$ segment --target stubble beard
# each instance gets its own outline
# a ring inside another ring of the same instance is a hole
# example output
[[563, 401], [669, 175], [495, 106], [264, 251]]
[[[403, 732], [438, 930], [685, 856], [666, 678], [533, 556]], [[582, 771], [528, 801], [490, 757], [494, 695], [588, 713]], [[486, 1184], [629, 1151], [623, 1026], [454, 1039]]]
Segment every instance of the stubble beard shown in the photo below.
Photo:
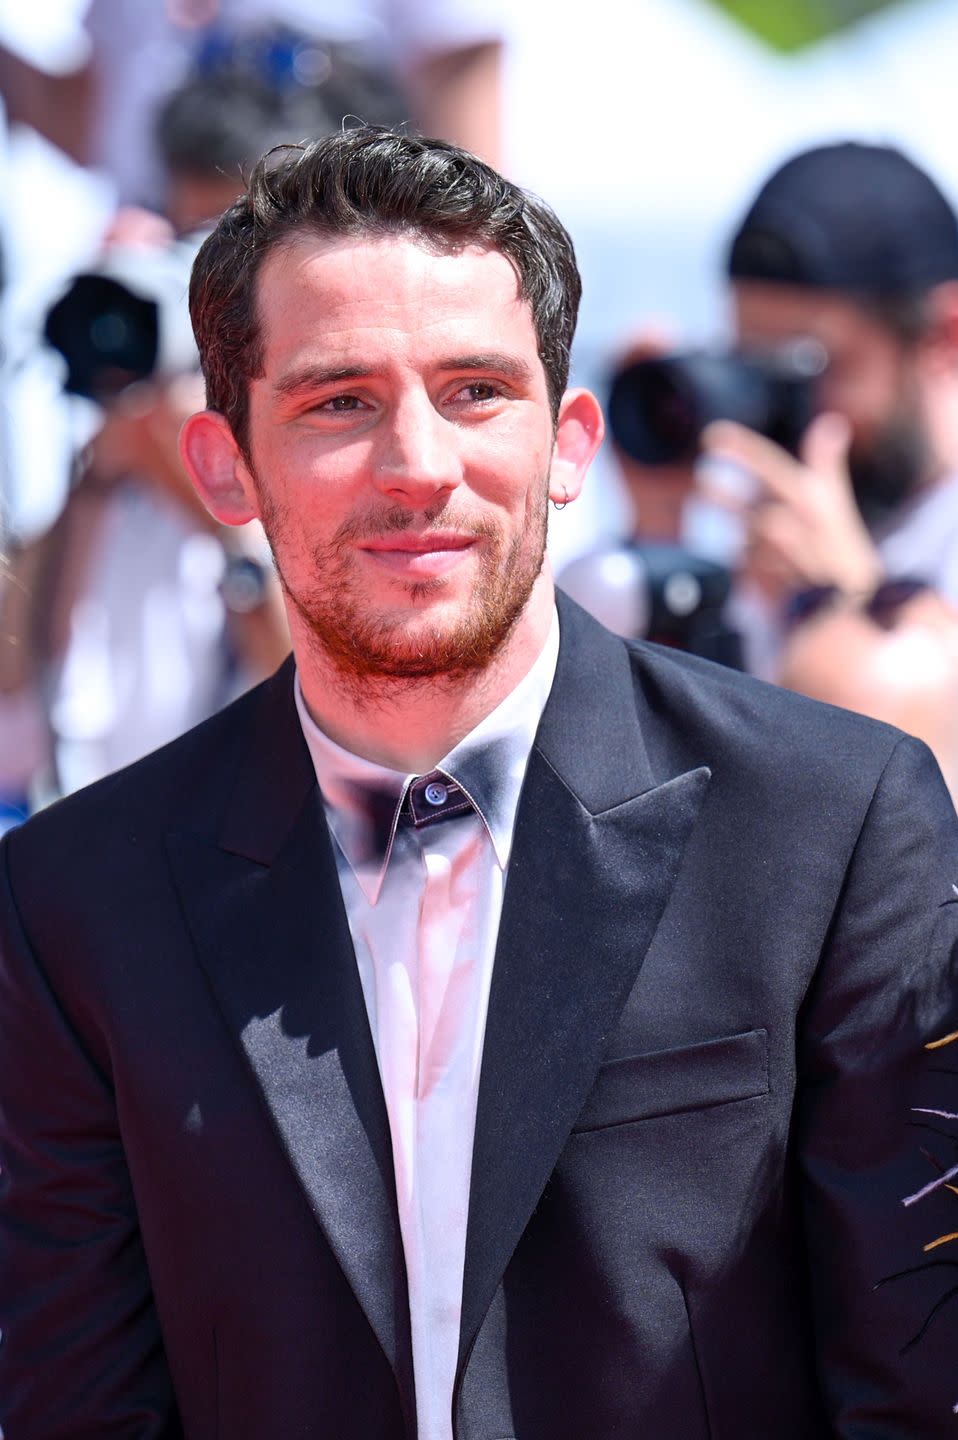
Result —
[[[505, 645], [527, 605], [544, 562], [547, 527], [547, 481], [543, 478], [531, 493], [532, 503], [521, 527], [508, 544], [499, 526], [490, 521], [456, 518], [446, 503], [418, 513], [394, 504], [347, 520], [314, 556], [315, 581], [308, 590], [292, 586], [282, 560], [295, 518], [277, 507], [261, 492], [262, 520], [285, 594], [300, 621], [313, 653], [326, 670], [331, 667], [340, 684], [369, 703], [405, 687], [441, 683], [453, 685], [488, 668]], [[409, 604], [425, 607], [419, 618], [403, 606], [394, 611], [371, 609], [357, 570], [356, 542], [409, 529], [420, 534], [449, 529], [475, 537], [479, 552], [472, 591], [450, 619], [424, 613], [431, 595], [440, 597], [450, 583], [442, 576], [405, 586]]]
[[931, 450], [917, 402], [907, 395], [866, 447], [853, 443], [848, 458], [848, 468], [856, 501], [866, 525], [878, 531], [894, 520], [898, 511], [920, 488], [928, 478], [932, 467]]

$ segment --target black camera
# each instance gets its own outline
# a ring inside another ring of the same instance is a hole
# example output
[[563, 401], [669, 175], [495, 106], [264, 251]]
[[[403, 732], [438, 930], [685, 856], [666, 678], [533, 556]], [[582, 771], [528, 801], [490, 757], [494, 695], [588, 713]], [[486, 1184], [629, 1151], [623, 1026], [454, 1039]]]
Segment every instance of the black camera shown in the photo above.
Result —
[[153, 301], [141, 298], [108, 276], [89, 274], [77, 277], [67, 294], [50, 310], [45, 327], [45, 338], [67, 361], [67, 374], [64, 386], [67, 392], [98, 400], [113, 398], [129, 385], [152, 375], [156, 362], [158, 346], [157, 306]]
[[806, 427], [818, 409], [816, 385], [828, 362], [825, 350], [816, 340], [800, 339], [772, 349], [719, 352], [693, 351], [643, 359], [624, 366], [613, 378], [607, 407], [613, 440], [628, 457], [650, 466], [692, 462], [697, 455], [702, 431], [712, 420], [731, 419], [760, 432], [795, 455]]
[[107, 253], [95, 270], [77, 275], [46, 316], [43, 336], [66, 360], [65, 391], [107, 404], [131, 385], [150, 378], [176, 375], [196, 368], [198, 361], [187, 309], [189, 271], [200, 237], [192, 237], [163, 248], [115, 248]]

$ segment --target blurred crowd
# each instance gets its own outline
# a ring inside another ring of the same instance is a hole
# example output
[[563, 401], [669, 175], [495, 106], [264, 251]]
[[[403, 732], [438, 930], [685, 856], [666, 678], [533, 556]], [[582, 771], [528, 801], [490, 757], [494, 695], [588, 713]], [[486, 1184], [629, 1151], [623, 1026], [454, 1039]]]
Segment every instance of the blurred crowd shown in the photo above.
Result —
[[[244, 174], [265, 150], [347, 125], [350, 116], [445, 136], [502, 165], [502, 23], [495, 6], [445, 0], [374, 0], [349, 6], [274, 0], [89, 0], [43, 28], [0, 18], [0, 70], [5, 116], [0, 162], [25, 130], [48, 148], [91, 177], [85, 222], [71, 225], [70, 195], [46, 184], [44, 223], [27, 232], [17, 216], [0, 214], [5, 247], [0, 395], [3, 532], [0, 583], [0, 827], [165, 742], [271, 671], [289, 648], [282, 601], [263, 534], [219, 527], [198, 503], [182, 472], [175, 441], [182, 418], [203, 402], [186, 305], [189, 265], [206, 229], [242, 189]], [[726, 277], [735, 335], [722, 348], [694, 348], [635, 317], [632, 343], [608, 357], [610, 444], [629, 517], [624, 532], [562, 566], [559, 583], [615, 630], [681, 648], [899, 725], [932, 744], [954, 795], [958, 782], [958, 219], [933, 178], [897, 148], [838, 139], [791, 157], [766, 179], [715, 261]], [[50, 243], [35, 252], [22, 234], [44, 231]]]
[[729, 349], [677, 351], [656, 335], [641, 335], [615, 368], [609, 395], [609, 423], [633, 522], [622, 541], [574, 561], [560, 577], [566, 588], [620, 633], [648, 634], [810, 695], [898, 725], [933, 746], [953, 794], [958, 788], [958, 217], [933, 179], [896, 147], [840, 141], [793, 155], [767, 179], [729, 240], [724, 260], [734, 331]]
[[[288, 649], [286, 621], [265, 538], [252, 526], [229, 532], [210, 519], [186, 481], [176, 449], [181, 420], [204, 401], [187, 310], [189, 268], [204, 232], [242, 189], [246, 172], [267, 149], [334, 130], [350, 118], [438, 131], [498, 160], [500, 41], [493, 8], [426, 0], [393, 0], [343, 7], [250, 0], [185, 0], [145, 7], [136, 0], [94, 0], [80, 11], [66, 3], [49, 33], [21, 13], [2, 16], [0, 66], [8, 146], [25, 127], [102, 186], [107, 198], [89, 244], [67, 244], [57, 283], [18, 233], [18, 216], [0, 216], [9, 254], [3, 309], [2, 436], [3, 571], [0, 580], [0, 827], [170, 740], [275, 668]], [[44, 153], [45, 212], [31, 217], [26, 233], [38, 243], [73, 220], [69, 194], [52, 194]], [[53, 502], [37, 520], [37, 493]]]

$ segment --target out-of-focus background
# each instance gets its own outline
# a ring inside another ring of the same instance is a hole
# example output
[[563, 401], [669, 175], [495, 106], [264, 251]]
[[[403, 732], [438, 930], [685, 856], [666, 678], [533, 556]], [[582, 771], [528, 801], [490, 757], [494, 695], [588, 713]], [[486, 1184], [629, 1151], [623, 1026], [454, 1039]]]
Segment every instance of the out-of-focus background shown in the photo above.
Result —
[[[574, 235], [585, 287], [572, 378], [606, 395], [611, 371], [632, 345], [668, 350], [729, 342], [727, 252], [734, 229], [765, 178], [793, 152], [831, 140], [883, 141], [904, 149], [958, 205], [958, 115], [952, 58], [958, 54], [958, 7], [950, 0], [430, 0], [0, 0], [0, 234], [3, 286], [0, 302], [0, 498], [6, 571], [0, 669], [0, 786], [9, 819], [166, 739], [269, 669], [286, 642], [262, 537], [222, 537], [190, 502], [172, 449], [179, 418], [201, 402], [183, 310], [190, 257], [200, 233], [239, 188], [243, 166], [269, 145], [338, 127], [346, 115], [411, 126], [464, 143], [548, 200]], [[606, 446], [584, 499], [552, 519], [550, 550], [560, 572], [633, 528], [615, 452]], [[736, 544], [720, 506], [698, 505], [679, 540], [721, 560]], [[123, 348], [135, 319], [115, 311], [112, 284], [152, 308], [146, 360]], [[112, 359], [94, 375], [88, 346], [102, 343]]]

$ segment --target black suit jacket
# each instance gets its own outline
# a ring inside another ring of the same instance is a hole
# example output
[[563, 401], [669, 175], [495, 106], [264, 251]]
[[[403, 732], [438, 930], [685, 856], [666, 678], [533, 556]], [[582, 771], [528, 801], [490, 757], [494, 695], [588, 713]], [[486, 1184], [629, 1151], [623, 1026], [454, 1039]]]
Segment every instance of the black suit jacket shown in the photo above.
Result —
[[[906, 1440], [956, 1434], [958, 1301], [942, 1306], [920, 1342], [906, 1349], [956, 1272], [928, 1265], [921, 1244], [955, 1225], [958, 1202], [944, 1189], [908, 1210], [900, 1202], [957, 1157], [947, 1134], [908, 1127], [928, 1059], [922, 1044], [956, 1026], [957, 859], [954, 813], [928, 751], [898, 733], [653, 646], [625, 646], [565, 601], [556, 681], [535, 743], [520, 804], [492, 984], [478, 1107], [454, 1418], [458, 1440], [805, 1440], [819, 1436]], [[288, 665], [272, 680], [170, 747], [40, 815], [4, 842], [0, 974], [0, 1324], [0, 1413], [8, 1439], [411, 1440], [416, 1426], [408, 1311], [386, 1112], [322, 804], [296, 717]], [[957, 1109], [955, 1073], [930, 1077], [938, 1107]]]

